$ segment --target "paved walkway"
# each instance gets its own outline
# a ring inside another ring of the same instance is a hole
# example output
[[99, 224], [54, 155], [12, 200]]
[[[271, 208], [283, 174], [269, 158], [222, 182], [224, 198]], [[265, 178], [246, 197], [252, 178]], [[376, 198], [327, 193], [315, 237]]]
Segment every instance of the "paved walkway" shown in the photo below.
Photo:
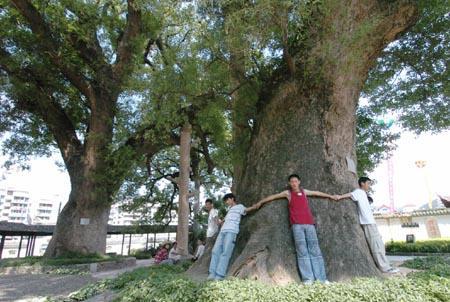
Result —
[[0, 276], [0, 302], [15, 301], [28, 302], [43, 301], [46, 296], [66, 296], [84, 286], [102, 279], [111, 278], [115, 278], [120, 274], [141, 267], [152, 266], [153, 260], [137, 260], [136, 265], [128, 268], [103, 272], [94, 273], [90, 275], [61, 275], [49, 274], [5, 275]]

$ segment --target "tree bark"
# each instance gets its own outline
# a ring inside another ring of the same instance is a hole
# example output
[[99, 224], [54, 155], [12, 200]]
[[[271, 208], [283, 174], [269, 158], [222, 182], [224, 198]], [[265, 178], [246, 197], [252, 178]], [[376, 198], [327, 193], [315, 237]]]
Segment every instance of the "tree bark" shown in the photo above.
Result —
[[189, 217], [190, 213], [189, 204], [189, 191], [190, 169], [190, 155], [191, 141], [192, 127], [187, 121], [181, 129], [180, 140], [180, 176], [178, 180], [179, 192], [178, 215], [177, 238], [177, 245], [178, 253], [183, 256], [187, 256], [189, 253], [188, 247], [189, 231]]
[[[292, 77], [286, 76], [274, 86], [266, 88], [259, 102], [259, 111], [243, 170], [242, 177], [236, 185], [237, 198], [248, 207], [263, 197], [286, 189], [288, 174], [299, 173], [304, 188], [335, 194], [347, 193], [356, 186], [356, 175], [347, 168], [347, 159], [356, 162], [355, 145], [355, 115], [358, 98], [370, 67], [382, 49], [400, 33], [415, 22], [417, 11], [416, 6], [408, 3], [385, 4], [380, 1], [351, 1], [343, 4], [329, 1], [329, 13], [321, 19], [322, 25], [312, 48], [308, 50], [308, 57], [296, 57], [296, 74]], [[287, 200], [273, 202], [241, 221], [241, 229], [227, 275], [242, 278], [257, 279], [267, 283], [285, 284], [299, 279], [294, 245], [288, 218]], [[337, 281], [359, 276], [377, 276], [379, 272], [373, 261], [358, 219], [356, 205], [350, 201], [335, 202], [316, 198], [309, 198], [329, 280]]]
[[51, 240], [44, 254], [45, 257], [54, 257], [64, 255], [70, 253], [91, 254], [93, 253], [104, 254], [106, 250], [106, 243], [107, 227], [111, 203], [111, 197], [105, 194], [103, 190], [96, 190], [94, 183], [88, 180], [84, 180], [79, 183], [72, 182], [72, 189], [67, 203], [59, 215], [57, 223]]

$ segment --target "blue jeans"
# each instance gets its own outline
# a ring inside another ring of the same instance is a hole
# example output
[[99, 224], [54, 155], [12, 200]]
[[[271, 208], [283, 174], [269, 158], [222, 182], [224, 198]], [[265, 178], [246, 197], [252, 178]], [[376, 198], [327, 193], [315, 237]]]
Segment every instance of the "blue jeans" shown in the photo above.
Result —
[[298, 266], [302, 277], [303, 282], [311, 282], [315, 280], [323, 281], [327, 281], [323, 257], [322, 256], [316, 232], [314, 225], [294, 224], [292, 227], [296, 250]]
[[220, 232], [215, 242], [214, 246], [212, 250], [212, 255], [210, 264], [209, 269], [209, 279], [223, 279], [226, 275], [228, 265], [234, 249], [237, 234], [228, 232]]

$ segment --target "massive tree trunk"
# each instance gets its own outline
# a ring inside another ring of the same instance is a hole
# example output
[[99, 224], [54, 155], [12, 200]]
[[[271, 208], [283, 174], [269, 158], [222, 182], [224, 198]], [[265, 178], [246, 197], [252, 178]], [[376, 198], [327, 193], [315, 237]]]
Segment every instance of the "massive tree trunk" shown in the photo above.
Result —
[[117, 96], [107, 95], [103, 99], [97, 98], [96, 107], [92, 110], [90, 124], [91, 129], [85, 141], [84, 148], [70, 155], [63, 154], [71, 181], [71, 192], [67, 203], [59, 215], [54, 233], [45, 253], [45, 257], [53, 257], [72, 252], [85, 254], [94, 253], [104, 254], [106, 250], [106, 240], [108, 219], [113, 195], [121, 183], [121, 179], [112, 179], [120, 174], [116, 170], [121, 170], [120, 163], [116, 164], [111, 160], [112, 156], [110, 149], [113, 133], [112, 123], [114, 110], [109, 101]]
[[106, 243], [107, 225], [110, 211], [111, 201], [111, 197], [94, 187], [92, 182], [85, 180], [79, 183], [72, 183], [72, 189], [67, 203], [59, 215], [54, 233], [45, 253], [45, 257], [53, 257], [71, 253], [89, 254], [94, 253], [104, 254], [106, 249]]
[[[311, 49], [304, 52], [307, 56], [297, 58], [295, 73], [281, 76], [277, 84], [266, 88], [259, 102], [259, 111], [241, 178], [237, 180], [236, 192], [239, 200], [248, 207], [264, 196], [280, 192], [286, 188], [288, 174], [299, 173], [304, 188], [323, 191], [332, 194], [350, 192], [356, 185], [356, 175], [352, 172], [351, 163], [356, 163], [355, 146], [355, 114], [358, 98], [370, 67], [382, 49], [400, 33], [409, 27], [416, 18], [416, 6], [406, 3], [387, 4], [383, 1], [348, 1], [344, 3], [329, 1], [336, 4], [327, 4], [329, 10], [321, 20], [322, 24]], [[228, 275], [243, 278], [258, 279], [268, 283], [283, 284], [299, 280], [295, 251], [288, 218], [287, 201], [274, 201], [243, 220]], [[311, 197], [310, 202], [329, 279], [336, 281], [358, 276], [372, 276], [380, 274], [373, 261], [358, 220], [356, 205], [350, 201], [335, 202]]]

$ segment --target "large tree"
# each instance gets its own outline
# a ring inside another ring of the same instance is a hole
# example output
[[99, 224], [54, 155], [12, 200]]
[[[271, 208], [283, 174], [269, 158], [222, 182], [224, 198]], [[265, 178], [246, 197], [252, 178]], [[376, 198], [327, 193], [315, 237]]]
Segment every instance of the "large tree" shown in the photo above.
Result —
[[2, 1], [1, 10], [0, 68], [2, 83], [2, 108], [1, 131], [10, 133], [4, 143], [14, 157], [40, 154], [54, 147], [59, 149], [70, 178], [71, 188], [69, 199], [59, 216], [54, 233], [45, 255], [54, 256], [69, 252], [92, 253], [105, 253], [106, 229], [113, 195], [119, 188], [124, 178], [131, 170], [134, 162], [145, 154], [153, 154], [166, 146], [176, 144], [176, 136], [167, 131], [158, 138], [151, 134], [157, 127], [144, 118], [138, 107], [139, 94], [130, 93], [130, 81], [140, 82], [134, 72], [143, 60], [144, 38], [149, 39], [159, 31], [162, 25], [162, 15], [157, 5], [145, 5], [138, 1], [61, 1], [55, 2], [22, 0]]
[[[242, 155], [235, 158], [234, 184], [238, 199], [248, 207], [263, 196], [284, 190], [287, 175], [295, 172], [301, 175], [303, 187], [334, 193], [348, 192], [356, 185], [356, 174], [351, 168], [356, 161], [356, 112], [359, 96], [369, 71], [384, 48], [414, 24], [418, 16], [417, 5], [410, 1], [364, 1], [251, 1], [227, 1], [221, 6], [209, 10], [222, 23], [230, 58], [235, 59], [230, 64], [234, 81], [247, 85], [234, 96], [234, 110], [240, 110], [234, 117], [235, 151]], [[284, 283], [299, 279], [296, 263], [294, 247], [288, 222], [287, 200], [270, 204], [244, 220], [229, 271], [230, 276], [259, 279], [266, 282]], [[338, 204], [314, 198], [311, 203], [313, 213], [316, 218], [318, 234], [330, 280], [339, 280], [356, 276], [372, 276], [378, 274], [358, 222], [355, 205], [349, 201]], [[203, 267], [196, 266], [190, 271], [199, 272]], [[262, 74], [254, 79], [255, 69]]]

